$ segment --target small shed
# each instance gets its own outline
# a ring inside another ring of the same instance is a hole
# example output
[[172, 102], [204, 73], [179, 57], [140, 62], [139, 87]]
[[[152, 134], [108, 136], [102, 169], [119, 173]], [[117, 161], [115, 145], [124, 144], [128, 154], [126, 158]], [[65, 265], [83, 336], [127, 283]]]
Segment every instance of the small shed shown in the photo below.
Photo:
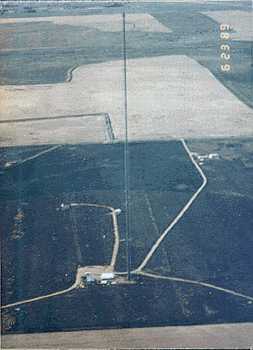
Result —
[[91, 274], [87, 274], [86, 279], [87, 283], [90, 284], [95, 283], [95, 277]]
[[211, 154], [209, 154], [209, 159], [219, 159], [219, 154], [215, 153]]

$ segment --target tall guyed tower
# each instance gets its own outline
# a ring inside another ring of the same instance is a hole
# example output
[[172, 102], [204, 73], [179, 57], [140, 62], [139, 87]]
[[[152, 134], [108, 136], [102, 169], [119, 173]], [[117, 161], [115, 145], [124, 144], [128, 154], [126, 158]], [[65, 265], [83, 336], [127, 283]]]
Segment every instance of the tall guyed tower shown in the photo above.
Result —
[[129, 282], [131, 279], [131, 247], [130, 216], [130, 200], [129, 177], [129, 153], [128, 136], [127, 103], [127, 88], [126, 65], [126, 42], [125, 13], [123, 13], [123, 51], [124, 73], [124, 100], [125, 104], [124, 108], [125, 130], [125, 148], [124, 152], [125, 160], [125, 193], [126, 215], [126, 256], [127, 274], [127, 278]]

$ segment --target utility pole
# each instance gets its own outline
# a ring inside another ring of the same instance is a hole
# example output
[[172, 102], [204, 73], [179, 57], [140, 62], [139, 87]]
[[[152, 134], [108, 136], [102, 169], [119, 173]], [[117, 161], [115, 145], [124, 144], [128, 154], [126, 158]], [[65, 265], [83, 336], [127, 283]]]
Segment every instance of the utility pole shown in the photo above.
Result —
[[127, 274], [127, 278], [129, 282], [131, 279], [131, 248], [130, 227], [130, 209], [129, 204], [130, 206], [129, 199], [129, 158], [128, 135], [127, 112], [127, 92], [126, 69], [126, 45], [125, 22], [125, 13], [123, 13], [123, 50], [124, 72], [124, 85], [125, 111], [124, 116], [125, 114], [125, 192], [126, 214], [126, 256]]

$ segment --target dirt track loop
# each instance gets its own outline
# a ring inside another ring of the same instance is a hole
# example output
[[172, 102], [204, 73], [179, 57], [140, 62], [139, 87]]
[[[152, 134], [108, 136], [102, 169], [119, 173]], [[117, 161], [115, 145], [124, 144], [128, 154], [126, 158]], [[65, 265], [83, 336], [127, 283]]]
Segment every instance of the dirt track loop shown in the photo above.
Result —
[[[100, 205], [96, 204], [80, 203], [71, 203], [70, 206], [72, 207], [87, 206], [92, 207], [105, 208], [111, 210], [110, 215], [112, 215], [115, 238], [114, 247], [112, 256], [110, 264], [105, 270], [107, 272], [113, 272], [118, 252], [119, 246], [119, 236], [117, 220], [117, 214], [115, 211], [115, 209], [109, 206]], [[75, 282], [70, 288], [47, 295], [41, 296], [34, 298], [2, 306], [1, 308], [3, 309], [12, 307], [17, 306], [23, 304], [30, 303], [48, 298], [49, 298], [67, 293], [79, 287], [81, 281], [77, 270], [76, 280]]]
[[72, 203], [69, 205], [73, 207], [76, 206], [84, 206], [97, 207], [109, 209], [111, 212], [108, 214], [112, 215], [114, 231], [115, 239], [113, 252], [110, 265], [109, 266], [107, 269], [108, 273], [110, 270], [110, 272], [114, 271], [114, 268], [118, 252], [119, 246], [119, 236], [117, 220], [117, 215], [114, 208], [113, 207], [95, 204], [81, 203]]

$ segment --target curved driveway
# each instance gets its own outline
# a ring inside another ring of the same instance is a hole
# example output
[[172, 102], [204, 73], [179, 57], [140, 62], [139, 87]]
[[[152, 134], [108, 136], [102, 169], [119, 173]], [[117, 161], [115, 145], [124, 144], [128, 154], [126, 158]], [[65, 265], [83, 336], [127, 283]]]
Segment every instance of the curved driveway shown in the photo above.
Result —
[[[114, 208], [113, 207], [95, 204], [81, 203], [72, 203], [69, 205], [73, 207], [76, 206], [86, 206], [104, 208], [111, 210], [111, 214], [113, 219], [114, 232], [115, 236], [115, 240], [113, 252], [110, 264], [108, 268], [105, 270], [112, 272], [114, 269], [119, 247], [119, 236], [117, 220], [117, 215]], [[61, 291], [38, 297], [22, 301], [16, 302], [11, 304], [5, 305], [1, 307], [3, 309], [12, 307], [20, 305], [37, 301], [56, 296], [64, 294], [74, 290], [75, 289], [79, 286], [80, 282], [80, 277], [77, 272], [75, 283], [69, 288]]]

